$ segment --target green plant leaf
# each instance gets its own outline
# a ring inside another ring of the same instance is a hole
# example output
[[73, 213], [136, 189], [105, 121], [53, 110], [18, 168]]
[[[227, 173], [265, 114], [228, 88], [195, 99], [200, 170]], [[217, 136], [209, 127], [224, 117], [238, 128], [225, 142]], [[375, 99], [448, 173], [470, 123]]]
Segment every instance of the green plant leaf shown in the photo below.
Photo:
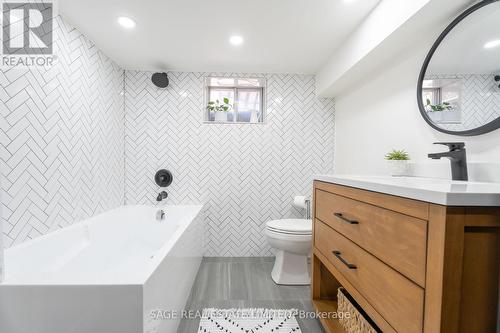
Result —
[[404, 150], [397, 150], [393, 149], [393, 150], [385, 155], [385, 159], [388, 160], [409, 160], [410, 158], [409, 154]]
[[229, 104], [229, 99], [228, 98], [224, 98], [223, 101], [225, 104]]
[[431, 109], [427, 111], [434, 112], [438, 112], [448, 110], [452, 110], [453, 108], [449, 102], [444, 102], [441, 104], [437, 104], [433, 105], [429, 99], [426, 100], [427, 105], [425, 105]]

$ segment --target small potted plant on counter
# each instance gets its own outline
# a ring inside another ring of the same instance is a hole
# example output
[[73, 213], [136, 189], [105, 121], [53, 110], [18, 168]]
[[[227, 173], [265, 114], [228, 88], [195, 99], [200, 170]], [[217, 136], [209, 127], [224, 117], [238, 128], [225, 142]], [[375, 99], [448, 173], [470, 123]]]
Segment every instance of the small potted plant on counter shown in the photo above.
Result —
[[227, 116], [228, 112], [232, 110], [233, 106], [229, 103], [229, 99], [227, 98], [223, 98], [222, 104], [218, 99], [214, 101], [210, 101], [207, 106], [207, 110], [210, 112], [214, 112], [215, 118], [214, 120], [217, 122], [227, 122], [228, 118]]
[[397, 150], [393, 149], [393, 150], [385, 155], [385, 159], [388, 161], [389, 167], [391, 171], [392, 176], [404, 176], [408, 174], [408, 162], [410, 159], [409, 154], [404, 150]]

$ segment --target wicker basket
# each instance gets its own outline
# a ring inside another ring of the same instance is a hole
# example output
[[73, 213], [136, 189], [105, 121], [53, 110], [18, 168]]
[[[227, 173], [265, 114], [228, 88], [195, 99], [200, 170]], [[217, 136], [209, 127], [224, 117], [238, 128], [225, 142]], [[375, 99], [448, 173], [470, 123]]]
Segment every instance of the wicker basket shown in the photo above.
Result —
[[349, 313], [349, 316], [342, 316], [342, 318], [339, 318], [339, 322], [344, 329], [346, 333], [376, 333], [381, 332], [370, 319], [365, 318], [365, 315], [358, 310], [357, 306], [358, 306], [344, 288], [338, 288], [338, 308], [337, 312], [342, 313]]

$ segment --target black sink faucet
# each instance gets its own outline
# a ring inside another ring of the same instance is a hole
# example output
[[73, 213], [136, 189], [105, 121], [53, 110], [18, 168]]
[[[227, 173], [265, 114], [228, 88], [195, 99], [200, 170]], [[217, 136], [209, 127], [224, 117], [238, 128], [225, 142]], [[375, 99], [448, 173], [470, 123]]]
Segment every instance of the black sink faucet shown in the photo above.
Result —
[[168, 193], [164, 191], [163, 191], [159, 193], [156, 200], [159, 202], [168, 197]]
[[432, 159], [440, 159], [444, 157], [450, 159], [451, 164], [452, 180], [459, 180], [468, 181], [468, 175], [466, 155], [465, 143], [461, 142], [451, 142], [447, 143], [443, 142], [438, 142], [433, 144], [439, 144], [448, 146], [449, 150], [448, 152], [428, 154], [428, 157]]

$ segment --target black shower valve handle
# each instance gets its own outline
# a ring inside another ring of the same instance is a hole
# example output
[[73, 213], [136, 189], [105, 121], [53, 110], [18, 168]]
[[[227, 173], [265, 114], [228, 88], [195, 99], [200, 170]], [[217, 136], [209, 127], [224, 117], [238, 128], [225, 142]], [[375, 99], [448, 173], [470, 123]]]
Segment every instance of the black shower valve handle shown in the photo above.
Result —
[[157, 171], [154, 178], [155, 179], [155, 183], [160, 187], [167, 187], [172, 183], [173, 179], [172, 173], [166, 169], [162, 169]]

